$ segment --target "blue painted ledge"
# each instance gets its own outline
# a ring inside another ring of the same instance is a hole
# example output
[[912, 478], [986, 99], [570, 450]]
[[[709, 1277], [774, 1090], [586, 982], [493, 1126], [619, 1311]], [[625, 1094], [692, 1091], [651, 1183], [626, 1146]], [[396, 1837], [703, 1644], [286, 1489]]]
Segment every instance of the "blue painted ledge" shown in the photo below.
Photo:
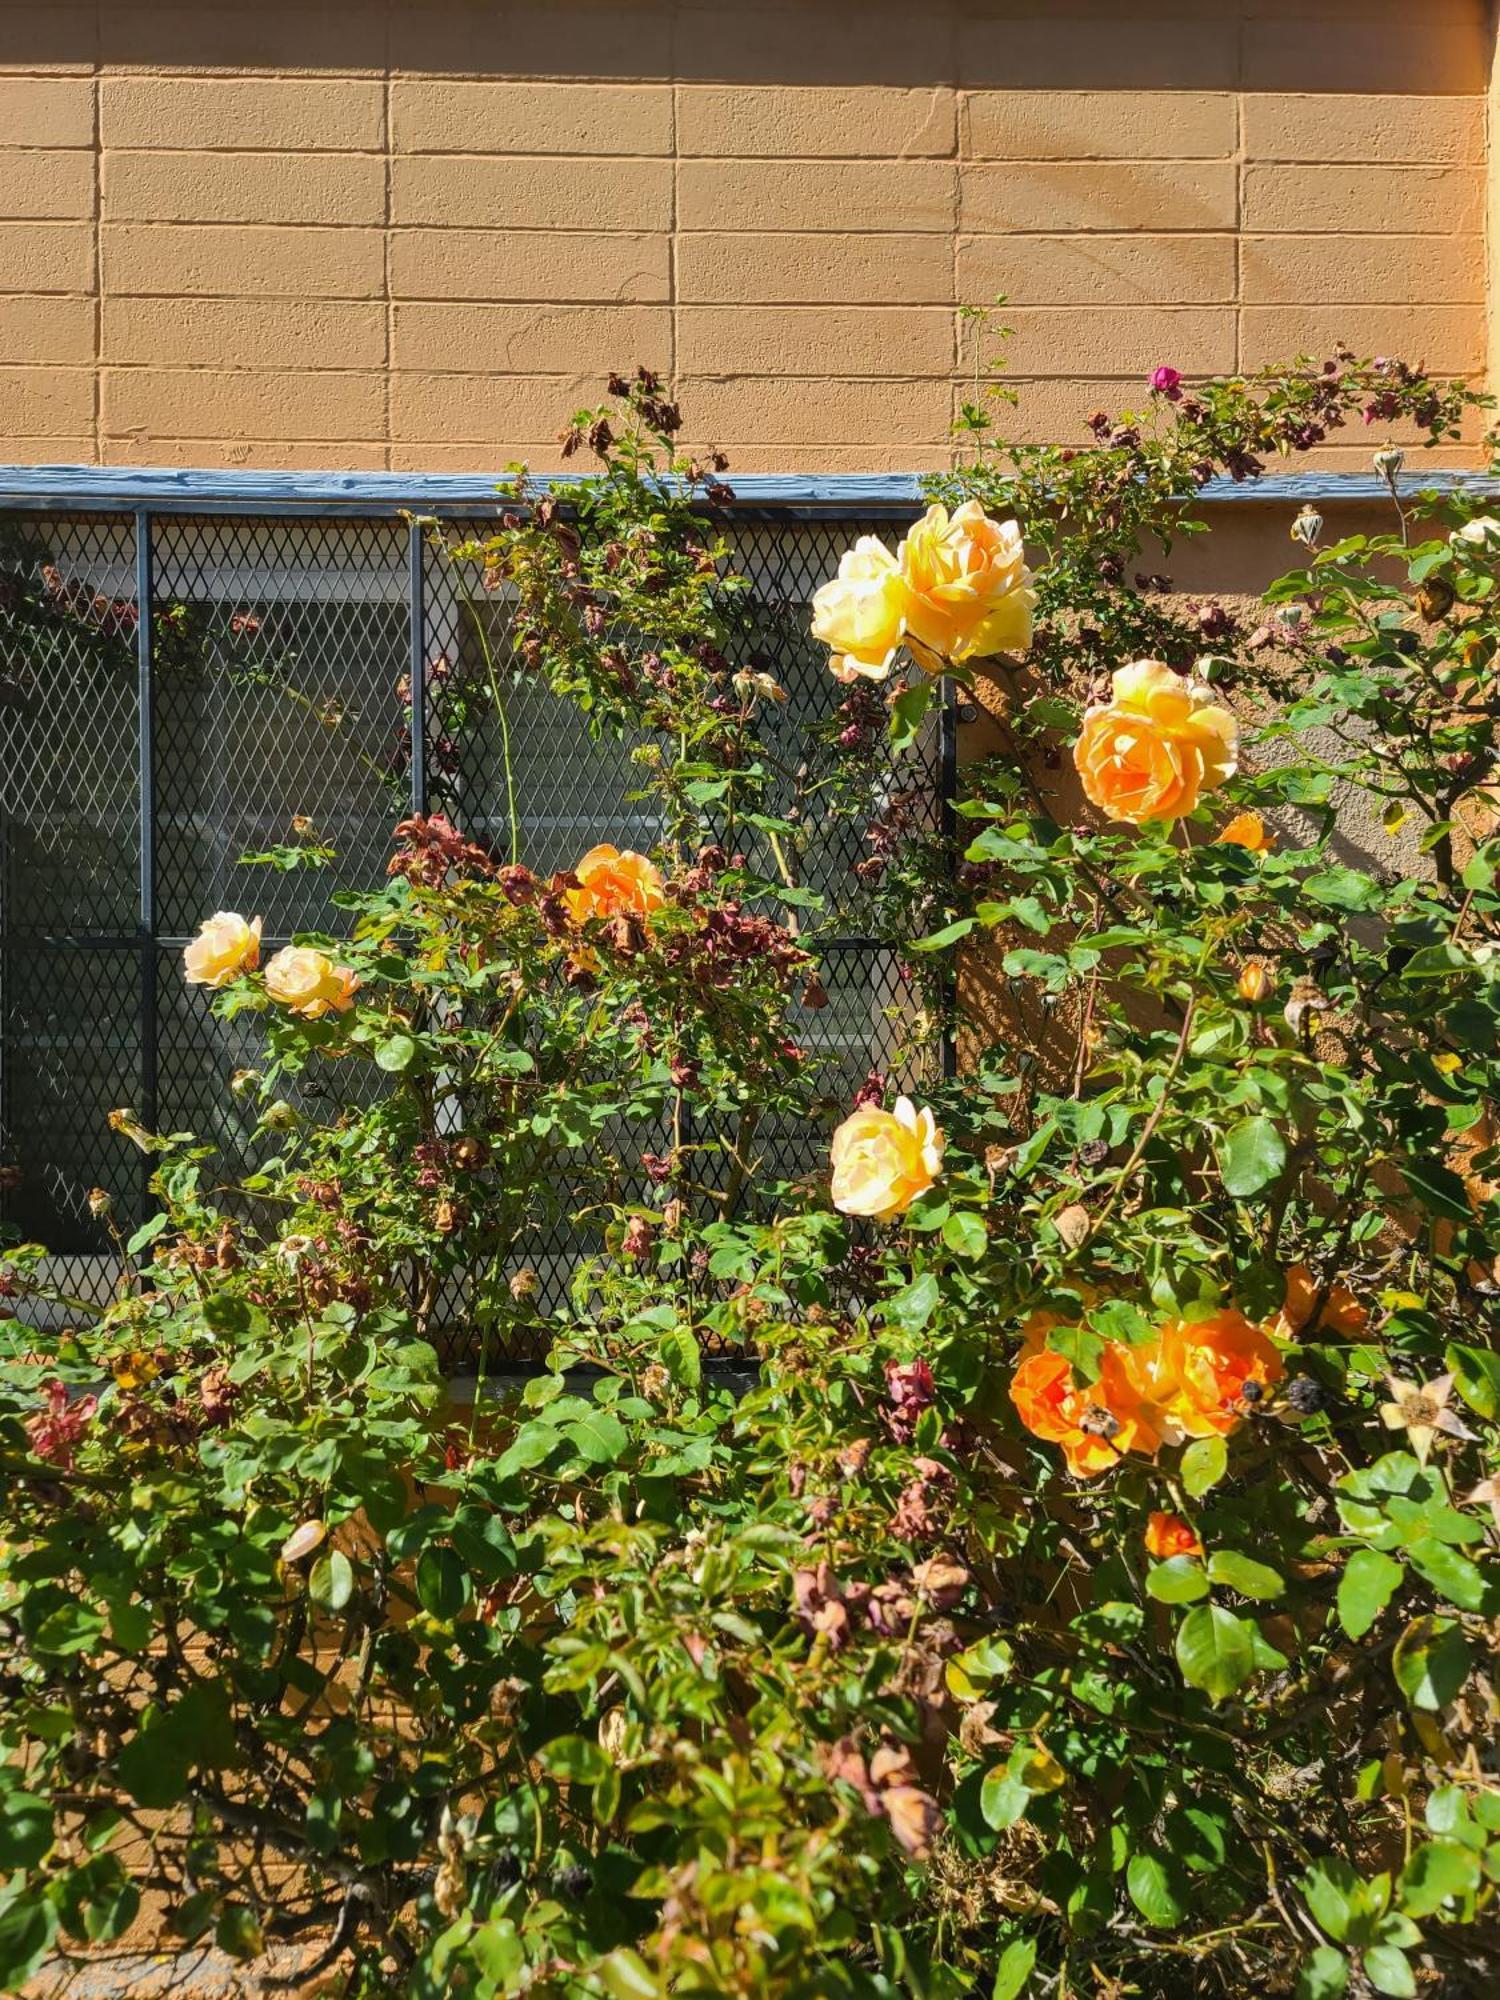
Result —
[[[83, 510], [120, 510], [331, 513], [478, 512], [497, 506], [502, 470], [492, 475], [421, 475], [401, 473], [270, 472], [84, 465], [0, 466], [0, 510], [51, 510], [62, 506]], [[727, 475], [739, 507], [793, 513], [857, 514], [867, 510], [905, 511], [921, 503], [923, 476], [914, 474], [842, 475], [750, 475], [737, 478]], [[1387, 488], [1375, 474], [1302, 473], [1268, 475], [1253, 482], [1212, 481], [1198, 497], [1207, 504], [1355, 503], [1384, 500]], [[1486, 473], [1424, 468], [1420, 453], [1412, 452], [1401, 481], [1404, 493], [1429, 490], [1500, 494], [1500, 479]], [[536, 478], [534, 485], [565, 489], [576, 480], [568, 475]]]

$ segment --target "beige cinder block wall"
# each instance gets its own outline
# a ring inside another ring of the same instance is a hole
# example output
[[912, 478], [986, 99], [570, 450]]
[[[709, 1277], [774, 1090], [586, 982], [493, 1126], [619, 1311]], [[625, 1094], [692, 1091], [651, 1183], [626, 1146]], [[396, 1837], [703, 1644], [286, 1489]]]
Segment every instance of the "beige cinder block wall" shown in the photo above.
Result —
[[[1193, 372], [1239, 368], [1338, 338], [1460, 372], [1485, 365], [1486, 117], [1494, 30], [1483, 0], [650, 0], [0, 0], [0, 459], [359, 468], [489, 468], [516, 454], [550, 465], [561, 418], [611, 367], [646, 359], [676, 379], [694, 437], [723, 444], [740, 470], [915, 470], [940, 465], [969, 364], [958, 306], [1005, 293], [1024, 432], [1071, 437], [1088, 409], [1130, 398], [1157, 361]], [[1368, 438], [1333, 451], [1332, 465], [1364, 466]]]

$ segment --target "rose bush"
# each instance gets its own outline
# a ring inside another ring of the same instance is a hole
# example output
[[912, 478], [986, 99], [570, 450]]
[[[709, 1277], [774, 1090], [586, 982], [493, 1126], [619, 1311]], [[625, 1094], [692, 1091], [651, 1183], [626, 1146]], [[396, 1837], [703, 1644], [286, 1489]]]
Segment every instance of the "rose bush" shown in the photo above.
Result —
[[[631, 739], [665, 832], [649, 856], [601, 842], [554, 877], [434, 816], [402, 823], [386, 883], [349, 902], [347, 937], [305, 937], [261, 967], [253, 913], [211, 917], [184, 970], [265, 1036], [252, 1164], [233, 1181], [191, 1137], [115, 1127], [153, 1158], [160, 1212], [120, 1244], [118, 1298], [103, 1312], [52, 1295], [40, 1246], [12, 1245], [3, 1268], [0, 1969], [10, 1985], [133, 1939], [203, 1939], [279, 1978], [330, 1976], [349, 1994], [1049, 1996], [1487, 1993], [1499, 1968], [1500, 1782], [1495, 1766], [1500, 1276], [1500, 843], [1491, 836], [1500, 623], [1493, 549], [1461, 501], [1392, 487], [1392, 531], [1333, 539], [1299, 519], [1296, 567], [1254, 611], [1176, 594], [1142, 565], [1196, 517], [1184, 494], [1363, 413], [1447, 436], [1473, 400], [1411, 369], [1342, 356], [1245, 381], [1191, 385], [1164, 364], [1141, 417], [1095, 421], [1092, 451], [1001, 450], [972, 410], [978, 452], [896, 550], [861, 544], [811, 611], [831, 667], [830, 706], [787, 760], [774, 679], [735, 653], [744, 598], [715, 527], [721, 467], [676, 452], [677, 413], [646, 372], [570, 428], [602, 465], [563, 505], [518, 483], [495, 536], [456, 552], [516, 605], [516, 656], [486, 671], [537, 677]], [[960, 1074], [929, 1060], [835, 1099], [804, 1029], [822, 997], [817, 946], [855, 911], [908, 952], [927, 1032], [964, 1028]], [[942, 673], [985, 695], [997, 748], [967, 769], [956, 844], [896, 804], [900, 762]], [[536, 1315], [538, 1229], [563, 1214], [578, 1260], [543, 1373], [507, 1386], [494, 1365]], [[455, 1296], [482, 1349], [474, 1401], [447, 1402], [429, 1339]], [[872, 846], [848, 887], [814, 895], [803, 862], [833, 820], [858, 817]], [[1367, 800], [1361, 855], [1334, 798]], [[802, 1134], [804, 1169], [776, 1167], [785, 1133]]]

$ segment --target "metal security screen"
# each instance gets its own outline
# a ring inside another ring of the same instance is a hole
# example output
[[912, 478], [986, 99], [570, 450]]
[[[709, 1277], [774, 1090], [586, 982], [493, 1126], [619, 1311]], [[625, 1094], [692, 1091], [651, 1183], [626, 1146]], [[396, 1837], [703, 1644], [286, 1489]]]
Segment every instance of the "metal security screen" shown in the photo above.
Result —
[[[508, 606], [446, 552], [495, 516], [471, 497], [443, 508], [424, 492], [419, 520], [395, 496], [359, 509], [194, 500], [71, 511], [39, 494], [0, 517], [0, 1175], [0, 1217], [55, 1251], [59, 1284], [83, 1298], [107, 1297], [114, 1275], [87, 1194], [102, 1184], [125, 1219], [142, 1215], [146, 1172], [140, 1155], [106, 1126], [110, 1109], [128, 1105], [156, 1130], [191, 1130], [220, 1148], [229, 1172], [249, 1151], [251, 1125], [225, 1084], [256, 1052], [255, 1023], [222, 1024], [181, 977], [180, 952], [204, 916], [223, 908], [262, 914], [268, 951], [303, 928], [340, 929], [332, 893], [382, 876], [394, 822], [411, 810], [444, 809], [472, 838], [504, 845], [510, 828], [492, 703], [471, 697], [489, 662], [507, 658]], [[591, 740], [578, 714], [534, 682], [506, 693], [523, 859], [540, 872], [568, 866], [597, 839], [648, 847], [658, 831], [631, 792], [629, 746]], [[789, 737], [840, 697], [807, 630], [807, 602], [857, 533], [899, 531], [899, 521], [803, 508], [750, 507], [732, 515], [736, 560], [754, 587], [738, 606], [744, 649], [770, 666], [791, 696], [777, 723]], [[903, 990], [890, 949], [850, 937], [827, 955], [828, 1007], [805, 1015], [803, 1039], [828, 1058], [829, 1091], [847, 1096], [871, 1065], [888, 1060]], [[338, 854], [326, 871], [276, 872], [242, 858], [284, 840], [293, 817], [306, 817]], [[937, 814], [952, 753], [947, 722], [900, 777]], [[560, 1300], [578, 1247], [563, 1224], [527, 1257], [542, 1275], [541, 1310]], [[856, 828], [835, 832], [812, 857], [812, 885], [835, 889], [865, 852]], [[463, 1301], [450, 1301], [450, 1362], [464, 1360]], [[805, 1138], [786, 1133], [778, 1165], [804, 1167]]]

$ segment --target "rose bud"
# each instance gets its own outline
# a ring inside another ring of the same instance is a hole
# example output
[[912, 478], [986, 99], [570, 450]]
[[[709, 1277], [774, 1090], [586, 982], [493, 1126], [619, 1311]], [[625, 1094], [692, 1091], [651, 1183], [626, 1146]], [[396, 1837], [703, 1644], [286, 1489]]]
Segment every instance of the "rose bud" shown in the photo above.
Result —
[[1262, 960], [1252, 959], [1246, 963], [1240, 973], [1237, 984], [1237, 991], [1242, 999], [1253, 1004], [1263, 1003], [1271, 994], [1275, 984], [1274, 975]]

